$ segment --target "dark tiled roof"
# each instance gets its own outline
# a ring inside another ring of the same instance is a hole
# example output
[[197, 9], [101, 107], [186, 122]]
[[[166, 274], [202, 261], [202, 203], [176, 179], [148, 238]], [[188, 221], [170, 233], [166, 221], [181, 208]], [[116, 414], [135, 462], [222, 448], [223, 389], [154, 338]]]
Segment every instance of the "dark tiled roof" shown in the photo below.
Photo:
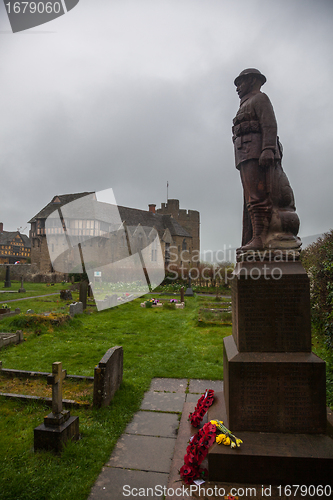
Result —
[[82, 192], [84, 193], [67, 194], [54, 196], [53, 200], [59, 197], [60, 203], [56, 203], [52, 201], [45, 206], [40, 212], [35, 215], [32, 219], [27, 222], [32, 223], [36, 221], [36, 219], [45, 219], [54, 211], [58, 208], [75, 200], [82, 197], [94, 193], [90, 192]]
[[141, 226], [150, 228], [155, 227], [158, 232], [162, 235], [167, 228], [168, 228], [172, 236], [177, 236], [190, 237], [190, 234], [174, 219], [169, 215], [162, 215], [147, 211], [136, 209], [126, 207], [118, 206], [120, 216], [123, 222], [128, 226], [136, 226], [141, 223]]
[[[34, 217], [28, 222], [33, 223], [38, 219], [45, 219], [54, 211], [63, 206], [62, 213], [64, 218], [83, 219], [89, 220], [93, 219], [113, 223], [118, 227], [123, 221], [129, 229], [137, 227], [140, 224], [147, 234], [154, 226], [162, 238], [165, 230], [168, 228], [172, 236], [192, 237], [176, 220], [169, 215], [163, 215], [147, 211], [127, 207], [110, 205], [111, 204], [96, 201], [94, 192], [81, 193], [66, 195], [58, 195], [60, 203], [51, 202], [45, 207]], [[65, 206], [76, 199], [76, 203], [66, 208]]]
[[31, 247], [31, 243], [29, 238], [25, 235], [20, 233], [17, 231], [11, 232], [7, 231], [3, 231], [3, 233], [0, 233], [0, 245], [8, 245], [12, 244], [15, 237], [19, 234], [24, 243], [25, 247]]

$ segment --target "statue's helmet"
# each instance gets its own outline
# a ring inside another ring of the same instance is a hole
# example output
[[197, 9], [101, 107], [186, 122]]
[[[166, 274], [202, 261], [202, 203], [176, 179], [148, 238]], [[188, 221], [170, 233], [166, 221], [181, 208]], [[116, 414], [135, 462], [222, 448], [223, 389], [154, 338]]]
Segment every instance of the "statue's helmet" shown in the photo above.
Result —
[[266, 82], [266, 77], [258, 70], [254, 68], [249, 68], [242, 71], [241, 72], [236, 78], [234, 81], [235, 86], [237, 86], [239, 82], [240, 79], [244, 76], [249, 75], [253, 75], [257, 77], [260, 80], [262, 85]]

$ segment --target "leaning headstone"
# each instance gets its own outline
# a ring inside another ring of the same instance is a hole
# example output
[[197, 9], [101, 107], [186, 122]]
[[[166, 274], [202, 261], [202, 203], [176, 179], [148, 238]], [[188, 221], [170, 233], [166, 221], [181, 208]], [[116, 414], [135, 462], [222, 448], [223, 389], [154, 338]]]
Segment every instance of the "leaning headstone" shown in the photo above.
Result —
[[19, 290], [18, 289], [18, 293], [26, 293], [26, 290], [24, 289], [23, 280], [23, 275], [21, 278], [21, 286]]
[[79, 440], [79, 417], [71, 417], [69, 410], [63, 410], [62, 401], [62, 383], [66, 375], [66, 370], [62, 370], [62, 362], [56, 362], [52, 364], [52, 374], [48, 375], [47, 380], [47, 384], [52, 385], [52, 412], [44, 418], [44, 423], [34, 429], [34, 450], [51, 450], [57, 452], [61, 452], [64, 444], [69, 440]]
[[83, 312], [83, 306], [81, 302], [76, 302], [71, 304], [70, 303], [69, 312], [70, 316], [73, 317], [74, 317], [75, 314], [82, 314]]
[[5, 288], [9, 288], [11, 287], [10, 272], [10, 267], [8, 266], [6, 266], [6, 273], [4, 286]]
[[108, 406], [113, 398], [116, 392], [121, 385], [123, 373], [123, 348], [119, 345], [108, 350], [95, 368], [94, 375], [93, 406], [98, 407]]

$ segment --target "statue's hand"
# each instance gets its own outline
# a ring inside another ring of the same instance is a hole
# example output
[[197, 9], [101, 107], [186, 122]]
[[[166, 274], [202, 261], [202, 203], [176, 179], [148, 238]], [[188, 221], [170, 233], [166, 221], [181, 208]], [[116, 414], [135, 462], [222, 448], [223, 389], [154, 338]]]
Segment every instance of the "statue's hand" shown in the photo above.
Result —
[[266, 149], [262, 151], [262, 152], [259, 159], [259, 165], [263, 167], [269, 167], [273, 165], [274, 163], [274, 154], [273, 150], [269, 149]]

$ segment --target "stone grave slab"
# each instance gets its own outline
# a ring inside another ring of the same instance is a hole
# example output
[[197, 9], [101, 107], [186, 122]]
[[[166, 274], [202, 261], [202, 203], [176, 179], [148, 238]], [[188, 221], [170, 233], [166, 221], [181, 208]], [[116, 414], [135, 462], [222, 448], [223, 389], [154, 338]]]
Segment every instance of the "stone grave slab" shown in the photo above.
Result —
[[204, 394], [206, 390], [207, 389], [211, 389], [215, 391], [221, 391], [223, 387], [223, 381], [221, 380], [209, 380], [191, 379], [189, 385], [189, 392], [191, 393]]
[[75, 314], [82, 314], [83, 312], [83, 306], [82, 302], [75, 302], [71, 304], [70, 303], [69, 309], [69, 313], [71, 317], [74, 317]]
[[139, 435], [175, 438], [179, 422], [177, 414], [144, 411], [140, 411], [135, 414], [133, 419], [130, 424], [126, 427], [125, 433]]
[[181, 412], [185, 401], [185, 394], [177, 393], [148, 392], [145, 395], [141, 405], [141, 410], [150, 410], [170, 412]]
[[150, 390], [151, 391], [156, 391], [179, 392], [181, 393], [186, 391], [187, 385], [187, 379], [180, 379], [170, 378], [166, 379], [162, 378], [154, 378], [151, 383]]
[[144, 436], [137, 436], [124, 434], [118, 441], [114, 451], [107, 465], [115, 467], [127, 468], [168, 473], [170, 469], [173, 452], [176, 440], [171, 438]]
[[[150, 500], [161, 500], [161, 495], [154, 495], [156, 485], [160, 485], [162, 488], [167, 485], [168, 475], [167, 473], [157, 473], [138, 470], [122, 469], [111, 467], [104, 467], [87, 500], [124, 500], [128, 491], [128, 489], [124, 489], [125, 484], [132, 489], [137, 488], [133, 492], [136, 496], [138, 493], [140, 488], [144, 488], [146, 492], [148, 487], [153, 489], [153, 494], [148, 496]], [[135, 498], [131, 495], [126, 497], [129, 498]]]

